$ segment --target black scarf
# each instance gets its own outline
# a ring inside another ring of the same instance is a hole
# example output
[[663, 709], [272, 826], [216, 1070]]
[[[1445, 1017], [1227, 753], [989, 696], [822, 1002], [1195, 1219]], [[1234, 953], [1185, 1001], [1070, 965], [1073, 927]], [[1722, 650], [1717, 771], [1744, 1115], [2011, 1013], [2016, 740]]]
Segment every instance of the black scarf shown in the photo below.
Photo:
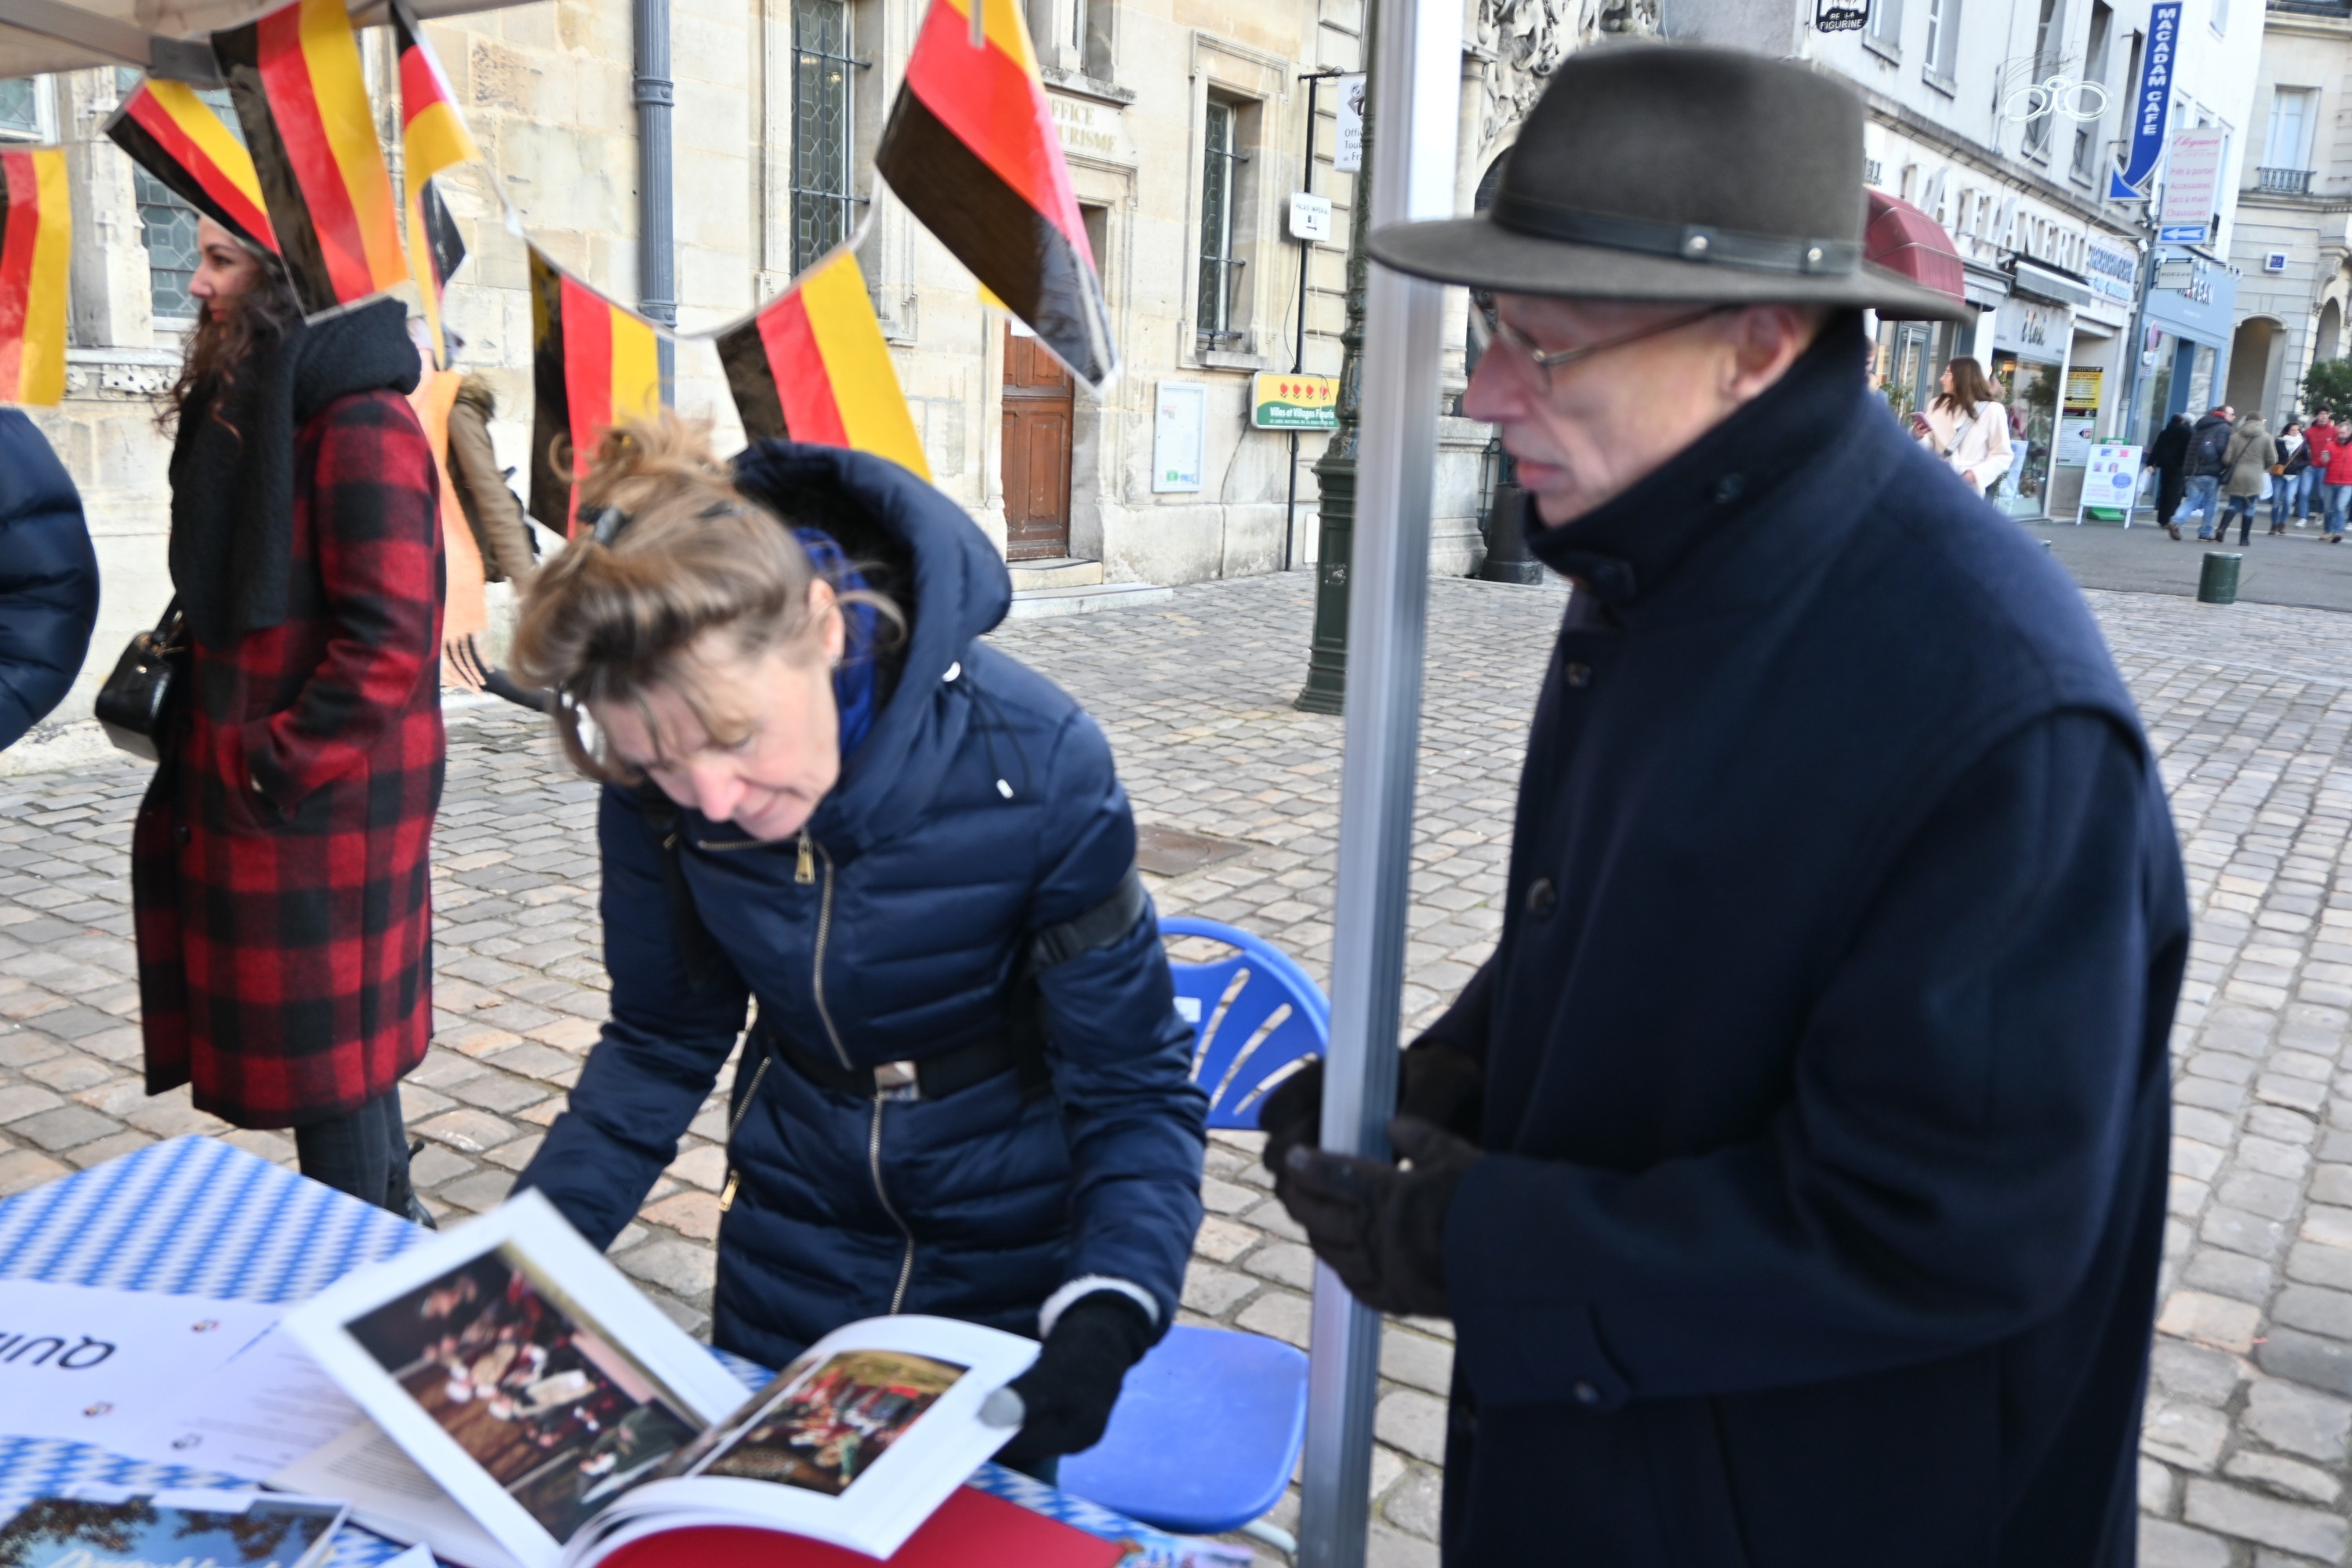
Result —
[[293, 522], [295, 440], [304, 423], [338, 398], [381, 388], [406, 394], [418, 383], [421, 361], [405, 332], [404, 306], [388, 299], [257, 343], [224, 389], [215, 380], [198, 384], [181, 412], [169, 472], [173, 493], [169, 565], [182, 608], [195, 639], [213, 647], [229, 647], [248, 632], [279, 625], [288, 614]]

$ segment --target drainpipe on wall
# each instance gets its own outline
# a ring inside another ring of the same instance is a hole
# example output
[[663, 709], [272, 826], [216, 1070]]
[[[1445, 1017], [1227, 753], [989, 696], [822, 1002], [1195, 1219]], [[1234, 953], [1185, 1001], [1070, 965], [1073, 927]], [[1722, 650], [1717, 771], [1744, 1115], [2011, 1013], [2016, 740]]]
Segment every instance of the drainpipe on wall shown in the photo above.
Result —
[[[635, 63], [632, 94], [636, 108], [639, 153], [639, 293], [642, 313], [667, 327], [676, 327], [672, 116], [674, 88], [670, 74], [670, 0], [633, 0], [633, 26]], [[675, 343], [665, 334], [656, 340], [662, 403], [675, 404]]]

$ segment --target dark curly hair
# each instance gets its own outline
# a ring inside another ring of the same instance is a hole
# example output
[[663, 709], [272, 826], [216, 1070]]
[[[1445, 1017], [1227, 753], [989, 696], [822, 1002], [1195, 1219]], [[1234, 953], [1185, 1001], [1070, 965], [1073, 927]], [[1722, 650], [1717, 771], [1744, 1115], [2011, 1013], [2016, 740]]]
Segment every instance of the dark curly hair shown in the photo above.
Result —
[[183, 365], [174, 382], [161, 396], [155, 423], [166, 437], [175, 434], [184, 411], [196, 398], [210, 398], [234, 383], [237, 371], [262, 344], [282, 341], [300, 321], [302, 312], [283, 264], [275, 255], [259, 255], [256, 280], [222, 312], [205, 308], [186, 340]]

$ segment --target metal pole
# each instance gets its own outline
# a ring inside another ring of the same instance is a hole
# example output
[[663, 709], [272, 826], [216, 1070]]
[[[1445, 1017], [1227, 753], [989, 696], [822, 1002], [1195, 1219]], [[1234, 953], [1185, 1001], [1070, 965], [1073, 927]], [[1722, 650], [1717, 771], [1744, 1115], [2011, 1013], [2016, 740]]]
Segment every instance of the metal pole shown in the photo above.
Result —
[[[1428, 550], [1438, 403], [1443, 289], [1373, 266], [1368, 279], [1358, 521], [1348, 600], [1356, 669], [1347, 687], [1332, 983], [1333, 1010], [1321, 1127], [1323, 1147], [1382, 1158], [1395, 1091], [1427, 590]], [[1381, 1317], [1355, 1301], [1327, 1267], [1318, 1264], [1314, 1290], [1299, 1557], [1301, 1568], [1359, 1568], [1365, 1559]], [[1449, 216], [1454, 209], [1461, 58], [1461, 6], [1441, 0], [1384, 0], [1373, 60], [1372, 96], [1387, 130], [1372, 150], [1371, 206], [1392, 221]]]
[[[632, 95], [636, 107], [639, 150], [639, 306], [646, 317], [670, 328], [676, 325], [672, 118], [674, 86], [670, 73], [670, 0], [634, 0], [633, 23], [635, 64]], [[666, 333], [657, 337], [657, 365], [662, 402], [670, 405], [675, 400], [675, 343]]]

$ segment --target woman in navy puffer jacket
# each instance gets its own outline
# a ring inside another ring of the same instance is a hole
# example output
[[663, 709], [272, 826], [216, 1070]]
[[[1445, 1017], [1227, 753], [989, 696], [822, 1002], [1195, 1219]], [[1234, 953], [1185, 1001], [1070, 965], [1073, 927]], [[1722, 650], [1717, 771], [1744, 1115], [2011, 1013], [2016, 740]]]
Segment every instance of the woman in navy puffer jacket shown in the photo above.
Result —
[[0, 409], [0, 749], [14, 743], [62, 700], [82, 666], [99, 606], [98, 568], [79, 495], [66, 470], [38, 429], [20, 409]]
[[690, 431], [667, 419], [608, 437], [582, 488], [582, 536], [532, 585], [514, 662], [596, 721], [559, 726], [580, 765], [607, 780], [599, 823], [612, 1020], [520, 1184], [542, 1190], [593, 1244], [608, 1245], [665, 1167], [757, 1003], [733, 1088], [712, 1336], [718, 1344], [773, 1366], [842, 1323], [901, 1310], [951, 1316], [1042, 1337], [1041, 1359], [1016, 1384], [1027, 1418], [1007, 1458], [1037, 1471], [1098, 1439], [1125, 1371], [1171, 1321], [1200, 1210], [1204, 1101], [1188, 1079], [1192, 1031], [1178, 1016], [1156, 922], [1134, 869], [1134, 825], [1103, 734], [1055, 686], [978, 640], [1009, 607], [1009, 574], [978, 529], [939, 491], [886, 460], [830, 448], [765, 442], [739, 458], [731, 483]]

